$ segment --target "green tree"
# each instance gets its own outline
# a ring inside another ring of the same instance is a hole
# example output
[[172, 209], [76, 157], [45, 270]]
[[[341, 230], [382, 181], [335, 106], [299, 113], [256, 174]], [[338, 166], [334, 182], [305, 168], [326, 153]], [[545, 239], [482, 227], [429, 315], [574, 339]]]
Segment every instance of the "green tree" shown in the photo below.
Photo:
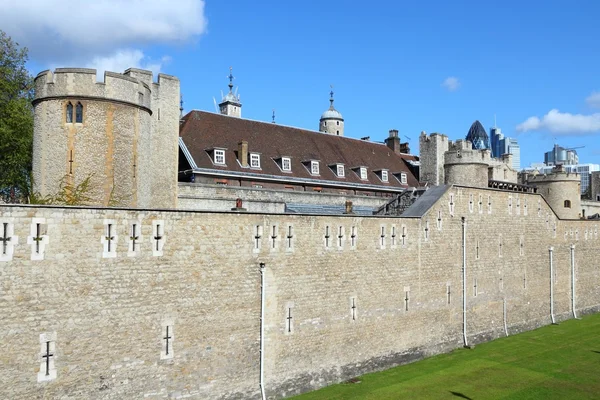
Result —
[[28, 56], [27, 48], [20, 48], [18, 43], [14, 42], [6, 33], [0, 30], [0, 195], [5, 201], [14, 202], [26, 201], [30, 195], [33, 128], [33, 109], [31, 103], [33, 96], [33, 79], [25, 67]]

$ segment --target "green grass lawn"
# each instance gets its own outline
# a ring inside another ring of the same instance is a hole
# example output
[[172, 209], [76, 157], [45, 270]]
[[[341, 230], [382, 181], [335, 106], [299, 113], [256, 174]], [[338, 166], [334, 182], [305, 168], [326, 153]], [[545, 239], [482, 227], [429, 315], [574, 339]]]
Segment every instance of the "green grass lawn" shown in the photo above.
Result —
[[297, 400], [323, 399], [331, 400], [340, 399], [515, 399], [600, 399], [600, 314], [585, 316], [582, 320], [571, 320], [552, 326], [547, 326], [536, 330], [478, 345], [472, 350], [462, 349], [377, 373], [369, 374], [359, 377], [360, 383], [345, 383], [332, 386], [296, 397]]

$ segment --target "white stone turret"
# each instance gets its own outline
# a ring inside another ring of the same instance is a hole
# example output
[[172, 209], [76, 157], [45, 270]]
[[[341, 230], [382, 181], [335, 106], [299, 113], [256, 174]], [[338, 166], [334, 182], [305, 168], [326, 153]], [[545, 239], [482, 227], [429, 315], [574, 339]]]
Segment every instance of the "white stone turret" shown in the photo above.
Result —
[[326, 133], [338, 136], [344, 136], [344, 120], [340, 112], [335, 109], [334, 104], [334, 93], [331, 89], [330, 96], [330, 108], [321, 115], [319, 127], [320, 132]]
[[234, 77], [232, 74], [232, 69], [230, 66], [230, 73], [228, 77], [229, 81], [228, 88], [229, 86], [229, 91], [223, 98], [221, 103], [219, 103], [219, 110], [221, 114], [241, 118], [241, 109], [242, 105], [240, 101], [240, 97], [233, 92], [233, 81]]

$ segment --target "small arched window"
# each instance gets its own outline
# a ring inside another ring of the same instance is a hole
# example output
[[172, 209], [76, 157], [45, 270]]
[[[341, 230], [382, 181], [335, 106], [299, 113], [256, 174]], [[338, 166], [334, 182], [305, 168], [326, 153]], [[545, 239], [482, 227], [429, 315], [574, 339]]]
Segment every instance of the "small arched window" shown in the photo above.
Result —
[[571, 201], [569, 200], [565, 200], [564, 203], [564, 208], [571, 208]]
[[76, 123], [82, 123], [83, 121], [83, 107], [81, 103], [79, 101], [76, 106]]
[[73, 106], [70, 101], [67, 105], [66, 108], [66, 123], [72, 123], [73, 121]]

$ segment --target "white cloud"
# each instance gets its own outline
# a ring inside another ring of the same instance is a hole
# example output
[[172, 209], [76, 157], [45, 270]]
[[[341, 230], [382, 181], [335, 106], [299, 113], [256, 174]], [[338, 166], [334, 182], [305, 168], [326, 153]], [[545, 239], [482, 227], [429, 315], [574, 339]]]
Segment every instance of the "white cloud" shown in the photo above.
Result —
[[104, 71], [112, 71], [121, 72], [128, 68], [139, 68], [152, 71], [155, 75], [162, 71], [163, 66], [169, 62], [170, 58], [166, 56], [161, 58], [160, 60], [152, 60], [140, 50], [132, 49], [128, 49], [124, 50], [118, 50], [113, 54], [106, 56], [98, 56], [93, 58], [91, 62], [84, 66], [87, 68], [92, 68], [96, 69], [99, 80], [102, 80]]
[[90, 64], [90, 60], [107, 58], [135, 60], [141, 50], [151, 45], [184, 43], [206, 32], [207, 21], [204, 12], [204, 0], [107, 0], [99, 0], [64, 3], [58, 3], [46, 0], [9, 0], [4, 2], [0, 16], [0, 25], [5, 32], [21, 45], [29, 48], [30, 58], [42, 64], [50, 64], [66, 66], [70, 63], [81, 65]]
[[596, 108], [600, 108], [600, 92], [592, 92], [586, 99], [586, 103], [591, 107]]
[[545, 115], [541, 118], [534, 116], [530, 117], [515, 128], [520, 132], [535, 131], [548, 131], [554, 134], [561, 135], [583, 135], [600, 131], [600, 113], [596, 113], [588, 115], [579, 114], [563, 113], [556, 109], [552, 109]]
[[460, 82], [458, 78], [453, 76], [446, 78], [441, 85], [441, 86], [445, 88], [449, 91], [453, 91], [457, 90], [460, 86]]

